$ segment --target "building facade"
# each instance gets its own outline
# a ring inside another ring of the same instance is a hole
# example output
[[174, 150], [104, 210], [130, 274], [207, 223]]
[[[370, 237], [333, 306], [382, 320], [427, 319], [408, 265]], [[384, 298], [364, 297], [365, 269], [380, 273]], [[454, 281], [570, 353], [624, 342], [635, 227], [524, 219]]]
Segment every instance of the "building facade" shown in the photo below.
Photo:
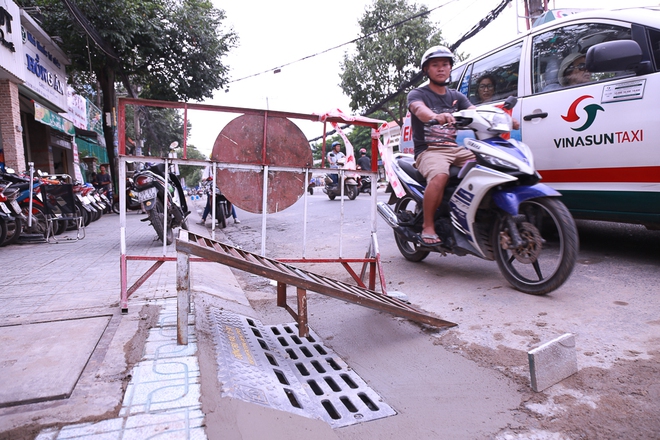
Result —
[[[32, 17], [10, 0], [6, 0], [0, 8], [0, 170], [11, 168], [20, 173], [26, 171], [29, 163], [33, 163], [35, 169], [51, 174], [67, 174], [78, 180], [85, 180], [86, 165], [96, 161], [82, 160], [90, 154], [95, 155], [101, 164], [107, 161], [100, 120], [101, 112], [89, 101], [68, 91], [66, 67], [70, 62], [65, 54]], [[78, 143], [84, 147], [82, 159], [79, 154]]]

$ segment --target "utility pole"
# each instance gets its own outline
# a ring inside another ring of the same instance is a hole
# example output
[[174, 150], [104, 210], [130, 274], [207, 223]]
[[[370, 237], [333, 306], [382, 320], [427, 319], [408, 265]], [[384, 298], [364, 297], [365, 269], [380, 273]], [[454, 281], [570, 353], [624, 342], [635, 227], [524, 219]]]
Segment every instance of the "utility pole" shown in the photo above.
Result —
[[549, 0], [524, 0], [525, 8], [525, 15], [527, 27], [527, 30], [531, 29], [531, 26], [534, 21], [545, 12], [548, 10], [548, 4]]

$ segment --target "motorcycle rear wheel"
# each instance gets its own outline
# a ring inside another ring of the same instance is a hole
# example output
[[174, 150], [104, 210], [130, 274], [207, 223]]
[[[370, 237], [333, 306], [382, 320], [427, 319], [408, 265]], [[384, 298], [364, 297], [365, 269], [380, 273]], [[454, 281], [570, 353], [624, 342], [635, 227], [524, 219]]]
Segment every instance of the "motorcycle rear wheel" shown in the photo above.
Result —
[[[149, 218], [153, 227], [157, 234], [160, 241], [163, 242], [164, 213], [164, 208], [162, 203], [160, 199], [156, 199], [153, 207], [149, 213]], [[167, 245], [172, 244], [173, 240], [173, 231], [171, 226], [171, 222], [168, 222], [167, 229], [165, 236]]]
[[66, 230], [67, 226], [67, 222], [61, 221], [55, 221], [57, 222], [53, 222], [53, 226], [54, 230], [53, 234], [55, 235], [59, 235], [63, 234]]
[[227, 224], [227, 217], [225, 211], [225, 207], [226, 205], [222, 203], [218, 203], [216, 206], [216, 215], [218, 223], [219, 228], [222, 229], [226, 228]]
[[[394, 231], [394, 236], [396, 244], [401, 254], [408, 260], [414, 262], [418, 262], [424, 260], [429, 255], [430, 251], [421, 249], [418, 243], [408, 241], [403, 237], [395, 232]], [[418, 207], [415, 201], [410, 196], [405, 196], [398, 200], [395, 206], [395, 212], [398, 218], [400, 213], [404, 213], [407, 211], [412, 215], [416, 214], [421, 207]]]
[[19, 238], [22, 232], [23, 228], [22, 218], [15, 217], [12, 221], [7, 220], [5, 221], [6, 231], [6, 235], [0, 246], [6, 246], [15, 243]]
[[7, 230], [6, 221], [2, 218], [0, 218], [0, 246], [4, 246], [7, 235]]
[[80, 211], [83, 218], [83, 224], [86, 228], [91, 222], [91, 213], [81, 204], [78, 205]]
[[513, 217], [520, 235], [527, 244], [519, 249], [507, 249], [510, 245], [510, 235], [505, 216], [501, 216], [493, 229], [492, 239], [496, 261], [504, 277], [514, 288], [525, 293], [535, 295], [544, 295], [558, 288], [568, 279], [575, 265], [579, 248], [578, 232], [573, 218], [563, 203], [555, 198], [542, 198], [524, 201], [519, 207], [519, 214]]

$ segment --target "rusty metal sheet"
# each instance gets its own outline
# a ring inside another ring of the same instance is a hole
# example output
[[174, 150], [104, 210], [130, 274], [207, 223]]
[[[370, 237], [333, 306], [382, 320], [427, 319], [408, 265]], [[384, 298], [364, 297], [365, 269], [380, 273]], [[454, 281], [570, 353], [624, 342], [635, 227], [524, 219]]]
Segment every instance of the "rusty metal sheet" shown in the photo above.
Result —
[[[295, 124], [286, 118], [257, 115], [242, 115], [228, 123], [217, 136], [211, 156], [212, 160], [225, 163], [310, 168], [313, 160], [309, 144], [304, 134]], [[262, 213], [263, 172], [259, 172], [230, 169], [218, 170], [218, 185], [229, 200], [241, 209], [254, 213]], [[292, 205], [305, 193], [305, 173], [283, 172], [268, 172], [267, 213], [278, 212]]]

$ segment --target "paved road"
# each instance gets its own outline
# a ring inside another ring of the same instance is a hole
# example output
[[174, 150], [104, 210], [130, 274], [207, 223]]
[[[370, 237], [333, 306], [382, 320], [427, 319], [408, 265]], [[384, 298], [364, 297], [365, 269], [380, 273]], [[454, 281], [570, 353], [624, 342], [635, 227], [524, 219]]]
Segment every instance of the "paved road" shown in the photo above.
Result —
[[[192, 266], [202, 406], [208, 438], [274, 438], [309, 437], [335, 439], [390, 438], [524, 439], [597, 438], [651, 438], [660, 431], [657, 418], [660, 399], [657, 356], [657, 303], [652, 295], [656, 279], [646, 278], [658, 264], [653, 233], [636, 242], [628, 228], [618, 235], [608, 227], [604, 233], [588, 228], [595, 237], [583, 250], [575, 274], [563, 288], [546, 297], [530, 297], [508, 288], [493, 264], [472, 258], [432, 257], [420, 264], [408, 264], [398, 255], [389, 232], [381, 223], [379, 239], [389, 290], [403, 290], [414, 304], [460, 324], [457, 328], [438, 332], [386, 314], [314, 294], [310, 294], [310, 323], [312, 330], [398, 414], [333, 430], [325, 422], [278, 411], [222, 395], [214, 330], [208, 311], [215, 306], [275, 325], [294, 321], [284, 310], [274, 306], [274, 288], [268, 280], [207, 263]], [[167, 263], [130, 299], [128, 315], [119, 314], [119, 216], [106, 216], [89, 227], [84, 241], [55, 245], [33, 244], [0, 249], [4, 270], [0, 285], [0, 332], [38, 323], [58, 324], [104, 316], [108, 323], [92, 349], [80, 344], [68, 344], [86, 351], [87, 358], [70, 398], [0, 407], [0, 438], [33, 438], [43, 427], [116, 420], [133, 365], [144, 356], [149, 326], [158, 327], [157, 309], [176, 295], [173, 263]], [[526, 350], [566, 330], [577, 334], [580, 373], [543, 393], [534, 393], [529, 389]], [[317, 194], [310, 198], [311, 214], [307, 257], [337, 255], [340, 204]], [[269, 256], [291, 256], [292, 250], [300, 251], [300, 213], [293, 208], [268, 217], [269, 237], [267, 244]], [[347, 211], [342, 245], [344, 256], [365, 255], [369, 217], [355, 207], [370, 207], [362, 195]], [[258, 251], [260, 247], [261, 217], [238, 210], [242, 223], [218, 232], [218, 239]], [[159, 255], [162, 248], [154, 239], [156, 234], [134, 213], [129, 213], [128, 254]], [[144, 273], [151, 262], [132, 262], [129, 266], [129, 285]], [[314, 271], [348, 280], [344, 269], [319, 264]], [[6, 373], [16, 363], [5, 352], [0, 358], [3, 379], [12, 381]], [[622, 245], [620, 252], [603, 242], [602, 236], [615, 236]], [[194, 214], [190, 225], [199, 232], [209, 232], [195, 223]], [[65, 355], [53, 358], [66, 364], [71, 359]], [[78, 327], [90, 333], [95, 326]], [[166, 423], [151, 429], [168, 427]]]
[[[389, 229], [379, 218], [378, 239], [388, 290], [403, 291], [413, 304], [460, 325], [438, 335], [436, 343], [477, 363], [503, 373], [521, 386], [521, 410], [536, 422], [525, 422], [542, 430], [553, 430], [587, 438], [620, 438], [660, 432], [660, 424], [651, 420], [651, 413], [660, 411], [660, 385], [657, 381], [659, 366], [657, 346], [660, 329], [660, 303], [657, 299], [657, 287], [660, 283], [660, 231], [649, 231], [641, 226], [578, 221], [582, 244], [577, 265], [570, 279], [556, 291], [541, 297], [526, 295], [511, 288], [500, 274], [496, 264], [473, 257], [440, 256], [434, 253], [421, 263], [407, 262], [399, 253]], [[575, 334], [579, 374], [540, 394], [529, 393], [528, 351], [565, 333]], [[319, 191], [309, 199], [306, 251], [308, 256], [338, 256], [340, 205], [338, 201], [331, 202]], [[270, 256], [286, 257], [300, 253], [302, 206], [296, 205], [288, 211], [268, 216], [268, 252]], [[362, 256], [368, 244], [369, 202], [363, 195], [344, 204], [343, 257]], [[259, 249], [261, 226], [260, 219], [246, 214], [240, 232], [229, 231], [228, 236], [245, 247]], [[347, 323], [336, 310], [326, 313], [323, 309], [324, 301], [310, 303], [310, 310], [315, 312], [315, 326], [325, 326], [328, 336], [342, 332]], [[346, 272], [340, 266], [321, 269], [341, 279], [348, 279]]]

